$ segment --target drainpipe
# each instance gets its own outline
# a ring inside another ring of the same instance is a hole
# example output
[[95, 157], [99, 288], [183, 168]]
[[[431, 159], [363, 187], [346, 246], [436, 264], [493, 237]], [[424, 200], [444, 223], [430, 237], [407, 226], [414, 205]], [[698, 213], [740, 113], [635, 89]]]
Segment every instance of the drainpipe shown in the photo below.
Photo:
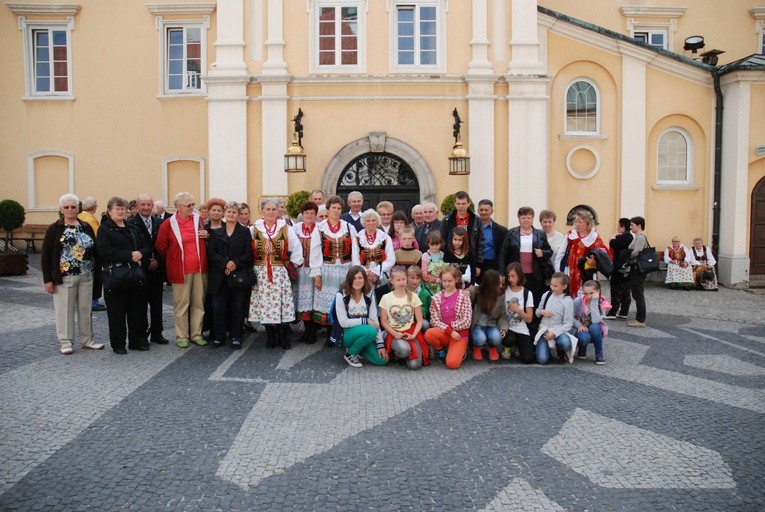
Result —
[[719, 257], [719, 236], [721, 203], [722, 157], [723, 117], [724, 102], [720, 84], [720, 77], [719, 68], [715, 68], [712, 72], [716, 103], [715, 108], [715, 137], [714, 160], [713, 201], [713, 216], [712, 249]]

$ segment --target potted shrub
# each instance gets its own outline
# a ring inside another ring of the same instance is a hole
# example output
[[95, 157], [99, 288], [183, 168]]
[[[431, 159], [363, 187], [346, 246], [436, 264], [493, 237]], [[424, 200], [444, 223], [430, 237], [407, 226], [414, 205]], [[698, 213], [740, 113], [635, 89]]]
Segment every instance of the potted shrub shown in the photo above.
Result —
[[13, 231], [22, 227], [25, 219], [25, 209], [21, 204], [13, 200], [4, 200], [0, 202], [0, 226], [5, 232], [5, 246], [3, 251], [0, 255], [0, 275], [26, 275], [28, 267], [28, 257], [26, 253], [19, 250], [12, 246], [11, 239]]
[[296, 219], [300, 211], [300, 207], [302, 204], [310, 199], [310, 193], [304, 190], [300, 190], [293, 193], [289, 195], [288, 199], [285, 206], [287, 213], [291, 218]]

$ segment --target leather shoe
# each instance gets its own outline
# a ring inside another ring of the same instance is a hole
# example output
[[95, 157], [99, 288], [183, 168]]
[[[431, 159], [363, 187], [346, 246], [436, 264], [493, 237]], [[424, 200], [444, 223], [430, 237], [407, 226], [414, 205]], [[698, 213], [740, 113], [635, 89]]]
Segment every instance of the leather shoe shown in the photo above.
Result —
[[162, 336], [158, 336], [160, 337], [152, 337], [151, 340], [152, 343], [163, 345], [169, 344], [169, 340]]
[[105, 311], [107, 310], [107, 307], [105, 305], [97, 304], [99, 305], [92, 306], [92, 311], [96, 312]]
[[104, 345], [105, 344], [92, 342], [88, 344], [83, 344], [82, 347], [83, 349], [100, 350], [104, 348], [106, 346]]
[[113, 348], [114, 353], [121, 355], [125, 355], [128, 353], [126, 349], [124, 348]]
[[129, 346], [127, 347], [131, 350], [142, 351], [146, 351], [150, 350], [150, 346], [148, 342], [135, 346]]

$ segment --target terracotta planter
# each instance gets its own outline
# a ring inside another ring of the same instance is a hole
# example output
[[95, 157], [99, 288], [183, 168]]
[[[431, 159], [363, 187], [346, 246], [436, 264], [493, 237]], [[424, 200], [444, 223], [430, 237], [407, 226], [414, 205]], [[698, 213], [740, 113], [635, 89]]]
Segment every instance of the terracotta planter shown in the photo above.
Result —
[[28, 268], [28, 257], [27, 253], [15, 252], [9, 253], [0, 253], [0, 276], [17, 275], [26, 275]]

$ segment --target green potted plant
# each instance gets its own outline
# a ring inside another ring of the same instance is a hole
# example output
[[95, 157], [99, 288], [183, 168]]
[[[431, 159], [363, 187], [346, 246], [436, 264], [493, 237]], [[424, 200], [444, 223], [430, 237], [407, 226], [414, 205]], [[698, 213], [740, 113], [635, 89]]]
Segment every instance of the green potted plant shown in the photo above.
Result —
[[5, 232], [5, 246], [3, 251], [0, 255], [0, 275], [22, 275], [26, 274], [28, 267], [28, 257], [26, 253], [18, 250], [12, 245], [11, 240], [13, 231], [23, 226], [25, 218], [25, 209], [21, 204], [13, 200], [4, 200], [0, 202], [0, 226]]
[[289, 216], [295, 220], [300, 212], [300, 207], [302, 204], [310, 199], [310, 193], [304, 190], [300, 190], [293, 193], [289, 195], [286, 204], [286, 210]]

